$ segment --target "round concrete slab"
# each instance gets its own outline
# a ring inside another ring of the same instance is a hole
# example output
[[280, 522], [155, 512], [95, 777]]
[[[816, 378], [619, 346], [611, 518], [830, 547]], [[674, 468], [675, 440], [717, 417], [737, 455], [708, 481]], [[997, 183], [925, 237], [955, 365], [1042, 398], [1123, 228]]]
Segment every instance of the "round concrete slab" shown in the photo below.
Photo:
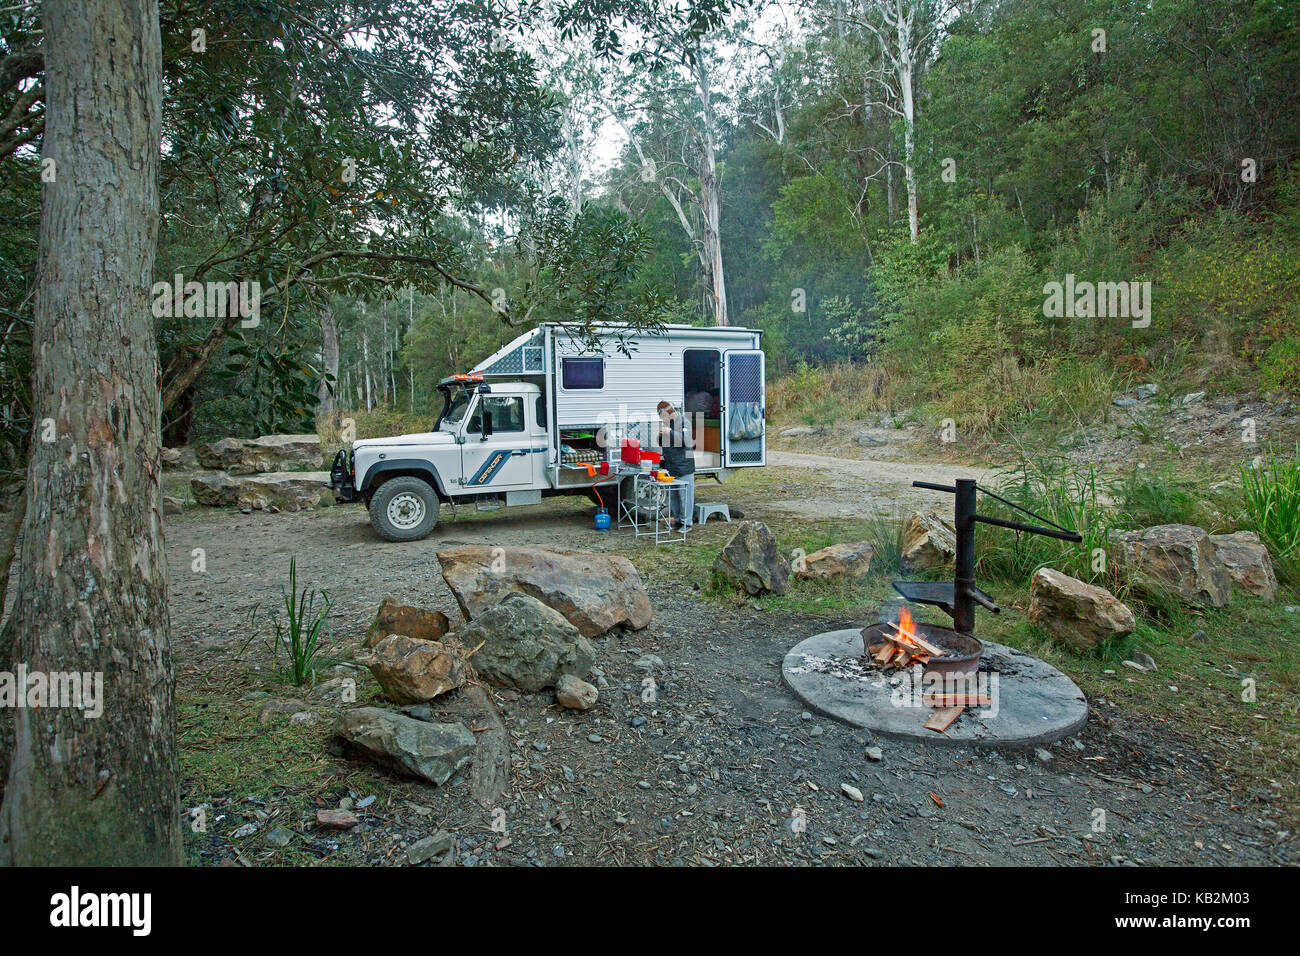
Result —
[[[973, 686], [945, 688], [925, 681], [919, 664], [907, 671], [883, 672], [868, 668], [858, 628], [816, 634], [795, 646], [784, 658], [782, 672], [786, 684], [809, 709], [880, 735], [914, 739], [930, 743], [992, 747], [1031, 747], [1076, 733], [1086, 722], [1088, 710], [1085, 696], [1069, 678], [1054, 667], [1026, 653], [988, 641]], [[920, 701], [922, 693], [946, 691], [981, 692], [991, 697], [991, 707], [968, 709], [942, 733], [923, 727], [934, 711]]]

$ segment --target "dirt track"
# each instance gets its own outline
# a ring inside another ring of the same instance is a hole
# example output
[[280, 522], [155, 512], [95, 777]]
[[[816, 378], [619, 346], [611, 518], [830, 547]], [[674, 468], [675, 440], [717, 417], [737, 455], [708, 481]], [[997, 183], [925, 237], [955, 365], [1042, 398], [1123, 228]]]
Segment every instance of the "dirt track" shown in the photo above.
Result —
[[866, 459], [851, 459], [784, 451], [770, 451], [768, 457], [769, 467], [797, 471], [805, 475], [820, 475], [826, 478], [815, 497], [775, 500], [769, 506], [803, 517], [828, 518], [860, 513], [867, 508], [890, 515], [918, 507], [935, 507], [945, 513], [952, 508], [952, 497], [936, 492], [911, 487], [914, 479], [944, 484], [958, 477], [971, 477], [987, 484], [993, 482], [994, 472], [981, 468], [934, 463], [915, 463]]

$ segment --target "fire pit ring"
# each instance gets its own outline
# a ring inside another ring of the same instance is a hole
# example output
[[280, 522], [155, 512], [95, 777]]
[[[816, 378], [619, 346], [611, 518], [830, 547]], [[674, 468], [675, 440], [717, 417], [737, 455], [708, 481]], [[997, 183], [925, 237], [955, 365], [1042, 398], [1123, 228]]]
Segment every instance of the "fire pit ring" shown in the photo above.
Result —
[[[917, 622], [915, 626], [921, 637], [946, 651], [943, 657], [933, 657], [923, 666], [925, 674], [949, 675], [972, 674], [978, 669], [979, 661], [984, 649], [983, 643], [972, 635], [937, 625]], [[883, 643], [887, 632], [894, 631], [891, 626], [883, 622], [867, 626], [861, 630], [864, 656], [870, 656], [868, 649], [871, 645]]]

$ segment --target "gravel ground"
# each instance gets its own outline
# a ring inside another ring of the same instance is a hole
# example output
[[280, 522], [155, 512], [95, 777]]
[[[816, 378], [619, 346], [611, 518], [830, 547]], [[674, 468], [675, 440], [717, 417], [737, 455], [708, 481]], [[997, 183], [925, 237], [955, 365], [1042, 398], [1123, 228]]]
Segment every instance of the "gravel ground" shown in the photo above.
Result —
[[[650, 587], [656, 618], [646, 630], [598, 640], [599, 703], [587, 713], [562, 710], [549, 694], [494, 693], [511, 742], [511, 789], [492, 808], [475, 804], [463, 774], [440, 788], [386, 775], [340, 750], [328, 732], [335, 704], [307, 699], [319, 722], [292, 728], [283, 718], [213, 736], [185, 763], [183, 800], [189, 808], [206, 804], [216, 815], [206, 832], [189, 834], [192, 861], [223, 865], [314, 862], [373, 865], [405, 862], [408, 845], [439, 830], [450, 834], [452, 847], [428, 865], [715, 864], [741, 863], [1198, 865], [1287, 863], [1291, 846], [1269, 818], [1268, 793], [1245, 794], [1177, 729], [1095, 700], [1086, 730], [1042, 753], [941, 748], [885, 739], [805, 713], [780, 681], [780, 659], [802, 637], [855, 622], [770, 612], [707, 598], [693, 581], [660, 581]], [[214, 707], [229, 722], [293, 692], [270, 681], [254, 650], [232, 665], [229, 660], [248, 639], [247, 616], [255, 604], [277, 602], [291, 554], [297, 557], [299, 581], [329, 588], [336, 600], [331, 624], [342, 651], [354, 648], [384, 594], [459, 615], [438, 570], [436, 550], [451, 542], [545, 545], [625, 552], [644, 570], [655, 558], [653, 547], [590, 531], [590, 506], [567, 501], [485, 515], [462, 511], [424, 543], [387, 544], [376, 539], [357, 505], [278, 515], [195, 509], [169, 521], [167, 537], [183, 743], [212, 724]], [[261, 747], [292, 733], [309, 770], [285, 768], [203, 791], [191, 762], [224, 746]], [[353, 802], [361, 824], [340, 834], [314, 829], [314, 808], [335, 806]], [[713, 493], [762, 518], [762, 500]], [[711, 524], [692, 534], [724, 543], [726, 524]], [[371, 682], [360, 685], [363, 703], [374, 690]], [[440, 705], [463, 714], [462, 700]]]

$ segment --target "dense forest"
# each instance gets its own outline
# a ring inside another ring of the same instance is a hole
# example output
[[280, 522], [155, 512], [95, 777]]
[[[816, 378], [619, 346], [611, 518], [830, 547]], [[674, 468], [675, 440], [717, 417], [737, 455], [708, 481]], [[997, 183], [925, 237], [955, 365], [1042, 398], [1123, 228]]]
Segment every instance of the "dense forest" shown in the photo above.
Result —
[[[1117, 376], [1161, 366], [1198, 379], [1299, 391], [1300, 178], [1292, 167], [1300, 150], [1300, 7], [1287, 0], [1225, 0], [1209, 8], [1183, 0], [973, 0], [827, 0], [739, 5], [628, 4], [621, 33], [594, 27], [601, 4], [271, 1], [165, 2], [161, 21], [164, 95], [160, 233], [154, 311], [161, 354], [165, 444], [229, 434], [311, 430], [315, 415], [363, 410], [380, 430], [429, 415], [434, 385], [538, 321], [730, 324], [763, 328], [771, 375], [786, 376], [795, 394], [826, 392], [830, 380], [990, 430], [1108, 394]], [[42, 126], [38, 6], [17, 3], [0, 14], [0, 210], [0, 371], [6, 468], [17, 478], [30, 431], [30, 325], [41, 178], [56, 174], [38, 152]], [[1077, 282], [1149, 284], [1148, 318], [1046, 315], [1046, 285]], [[186, 283], [231, 283], [231, 307], [216, 315], [184, 294]]]

